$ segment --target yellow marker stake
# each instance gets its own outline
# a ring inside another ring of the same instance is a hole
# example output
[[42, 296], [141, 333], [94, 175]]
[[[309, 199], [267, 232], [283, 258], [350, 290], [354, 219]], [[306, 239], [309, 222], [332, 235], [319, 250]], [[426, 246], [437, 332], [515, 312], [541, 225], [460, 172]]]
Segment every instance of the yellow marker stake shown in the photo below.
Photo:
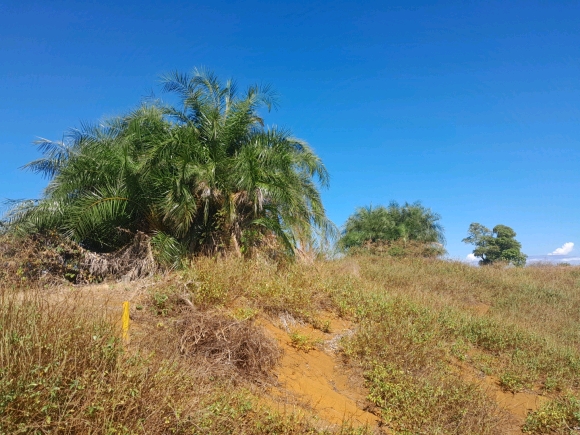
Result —
[[122, 335], [124, 340], [126, 341], [128, 340], [129, 320], [129, 303], [130, 302], [126, 301], [123, 304], [122, 325]]

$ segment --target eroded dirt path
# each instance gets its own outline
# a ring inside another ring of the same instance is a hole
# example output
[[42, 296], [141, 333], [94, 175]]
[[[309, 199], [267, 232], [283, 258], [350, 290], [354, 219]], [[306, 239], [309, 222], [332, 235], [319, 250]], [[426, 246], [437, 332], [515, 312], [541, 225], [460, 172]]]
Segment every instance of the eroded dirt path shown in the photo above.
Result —
[[[271, 405], [287, 411], [303, 411], [318, 419], [322, 427], [335, 427], [346, 423], [356, 427], [367, 426], [381, 433], [388, 433], [380, 424], [380, 418], [368, 411], [367, 390], [363, 387], [364, 381], [360, 374], [348, 370], [334, 351], [340, 337], [353, 333], [355, 325], [326, 312], [324, 319], [330, 323], [330, 333], [324, 333], [308, 325], [297, 322], [290, 318], [267, 318], [261, 315], [257, 321], [275, 339], [283, 350], [283, 356], [275, 372], [279, 385], [270, 389], [272, 398]], [[132, 313], [154, 281], [141, 280], [136, 282], [103, 284], [73, 287], [59, 287], [51, 289], [45, 295], [50, 303], [65, 302], [104, 312], [120, 326], [123, 302], [130, 301]], [[484, 375], [470, 364], [458, 360], [453, 362], [457, 375], [466, 381], [476, 384], [510, 416], [510, 420], [503, 433], [507, 435], [520, 435], [522, 426], [528, 413], [536, 410], [550, 398], [531, 392], [503, 392], [496, 377]], [[319, 341], [319, 345], [307, 352], [292, 346], [290, 332], [297, 332]], [[473, 305], [469, 307], [478, 315], [485, 315], [490, 307], [484, 304]], [[129, 333], [135, 333], [139, 325], [133, 322]]]
[[[277, 402], [286, 406], [299, 407], [314, 414], [330, 426], [340, 425], [344, 422], [355, 427], [366, 426], [377, 429], [380, 418], [365, 410], [367, 392], [362, 386], [362, 379], [352, 372], [348, 372], [333, 350], [333, 343], [343, 335], [352, 333], [352, 323], [330, 316], [326, 318], [330, 323], [330, 333], [323, 333], [307, 325], [288, 325], [286, 321], [259, 319], [260, 323], [278, 342], [284, 353], [275, 373], [280, 386], [271, 391]], [[289, 332], [297, 332], [320, 342], [318, 347], [307, 352], [292, 346]]]
[[523, 433], [521, 429], [528, 414], [538, 409], [545, 403], [550, 400], [548, 397], [540, 395], [532, 391], [514, 393], [503, 390], [497, 377], [484, 374], [466, 362], [455, 360], [453, 364], [457, 370], [457, 374], [464, 380], [477, 385], [504, 411], [508, 414], [510, 418], [504, 432], [507, 435], [519, 435]]
[[[510, 416], [510, 424], [505, 431], [505, 435], [519, 435], [523, 433], [521, 429], [529, 413], [537, 410], [544, 404], [550, 400], [548, 396], [541, 395], [533, 391], [525, 391], [513, 393], [502, 389], [499, 379], [495, 376], [486, 375], [465, 361], [461, 361], [454, 359], [452, 364], [461, 378], [466, 381], [477, 385], [503, 410]], [[489, 303], [485, 303], [474, 299], [465, 299], [463, 308], [478, 316], [486, 316], [492, 307]]]

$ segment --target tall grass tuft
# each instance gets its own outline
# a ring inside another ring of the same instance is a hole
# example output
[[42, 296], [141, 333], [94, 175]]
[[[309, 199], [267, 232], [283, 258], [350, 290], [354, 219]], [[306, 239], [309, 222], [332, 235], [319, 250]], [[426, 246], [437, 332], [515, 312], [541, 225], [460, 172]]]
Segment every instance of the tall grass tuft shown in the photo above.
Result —
[[[277, 363], [277, 348], [252, 321], [260, 316], [289, 316], [318, 328], [332, 315], [351, 320], [353, 326], [340, 341], [339, 350], [346, 365], [364, 380], [367, 391], [367, 405], [393, 433], [495, 434], [512, 431], [513, 419], [473, 378], [486, 377], [505, 391], [543, 394], [551, 400], [519, 422], [522, 429], [530, 433], [561, 433], [580, 424], [578, 404], [580, 393], [580, 269], [575, 267], [476, 268], [460, 263], [434, 259], [360, 256], [331, 261], [317, 260], [309, 264], [277, 264], [262, 260], [199, 258], [178, 272], [164, 276], [148, 288], [141, 311], [133, 314], [141, 331], [128, 348], [120, 342], [116, 325], [98, 311], [66, 299], [52, 303], [42, 289], [2, 288], [0, 312], [0, 433], [207, 433], [323, 433], [328, 430], [297, 414], [271, 412], [261, 399], [267, 390], [268, 376]], [[347, 426], [335, 430], [351, 433]]]
[[[176, 340], [162, 341], [160, 335], [145, 344], [134, 343], [127, 349], [120, 339], [120, 332], [111, 319], [89, 307], [83, 307], [78, 300], [67, 298], [59, 302], [48, 303], [40, 289], [28, 289], [22, 292], [3, 288], [1, 295], [0, 317], [0, 434], [83, 434], [92, 433], [115, 434], [176, 434], [209, 433], [214, 434], [245, 433], [280, 434], [325, 433], [302, 414], [276, 412], [265, 405], [258, 395], [259, 389], [240, 373], [261, 372], [274, 362], [278, 351], [268, 340], [243, 323], [235, 323], [237, 336], [230, 334], [229, 338], [240, 339], [240, 333], [245, 333], [247, 342], [237, 346], [240, 370], [234, 373], [216, 370], [210, 366], [225, 362], [210, 358], [191, 358], [194, 346], [189, 340], [197, 332], [207, 333], [212, 325], [231, 327], [233, 322], [225, 324], [220, 316], [217, 322], [209, 315], [188, 317], [190, 322], [182, 325], [187, 353], [180, 354], [177, 330], [163, 337]], [[252, 359], [256, 351], [252, 346], [263, 346], [257, 350], [266, 362]], [[202, 350], [212, 353], [216, 346], [201, 346]], [[264, 356], [273, 351], [274, 361]], [[343, 433], [353, 433], [345, 426]], [[225, 345], [218, 350], [228, 352]]]

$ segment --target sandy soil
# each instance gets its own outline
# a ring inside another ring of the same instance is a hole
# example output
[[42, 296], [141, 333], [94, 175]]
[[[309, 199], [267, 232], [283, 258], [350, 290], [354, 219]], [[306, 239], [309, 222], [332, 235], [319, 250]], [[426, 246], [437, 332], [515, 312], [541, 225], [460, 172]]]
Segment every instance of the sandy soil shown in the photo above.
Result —
[[[364, 387], [364, 381], [360, 373], [355, 373], [344, 365], [335, 351], [340, 337], [353, 333], [355, 325], [326, 312], [322, 320], [330, 321], [330, 333], [324, 333], [287, 316], [276, 318], [259, 317], [257, 322], [276, 339], [284, 354], [275, 372], [277, 386], [270, 388], [268, 402], [280, 410], [301, 411], [313, 416], [319, 421], [321, 427], [335, 427], [346, 421], [355, 427], [367, 426], [381, 433], [389, 433], [381, 426], [380, 418], [370, 412], [372, 406], [366, 399], [368, 392]], [[132, 313], [154, 281], [142, 280], [137, 282], [92, 285], [75, 287], [62, 287], [50, 289], [46, 300], [51, 302], [72, 301], [82, 306], [103, 310], [120, 326], [123, 301], [130, 301]], [[480, 385], [489, 397], [511, 416], [509, 425], [505, 430], [506, 435], [522, 434], [520, 428], [529, 412], [537, 409], [550, 398], [531, 392], [509, 393], [501, 389], [498, 379], [492, 376], [486, 376], [467, 363], [458, 360], [453, 363], [459, 377]], [[296, 331], [318, 342], [316, 348], [306, 352], [291, 345], [290, 333]], [[478, 315], [485, 315], [489, 308], [488, 304], [465, 304]], [[139, 327], [134, 322], [132, 327]]]
[[[316, 414], [323, 424], [327, 423], [329, 427], [347, 422], [355, 427], [366, 426], [377, 428], [380, 422], [378, 417], [365, 410], [368, 405], [366, 398], [367, 392], [363, 386], [360, 375], [348, 371], [333, 350], [337, 341], [342, 335], [352, 333], [353, 325], [349, 322], [328, 315], [324, 320], [330, 320], [330, 333], [325, 334], [307, 325], [301, 325], [285, 319], [266, 320], [262, 319], [258, 320], [270, 334], [276, 338], [283, 351], [283, 357], [275, 372], [280, 385], [271, 391], [278, 401], [286, 405], [299, 406]], [[296, 331], [320, 342], [317, 348], [307, 352], [292, 347], [289, 335], [289, 331]]]
[[510, 418], [504, 433], [507, 435], [517, 435], [522, 434], [521, 427], [523, 425], [528, 413], [536, 410], [550, 399], [548, 397], [529, 391], [513, 393], [502, 389], [498, 378], [494, 376], [489, 376], [482, 373], [466, 362], [455, 360], [454, 365], [458, 375], [465, 380], [479, 385], [482, 389], [491, 399], [495, 401], [500, 408], [509, 414]]

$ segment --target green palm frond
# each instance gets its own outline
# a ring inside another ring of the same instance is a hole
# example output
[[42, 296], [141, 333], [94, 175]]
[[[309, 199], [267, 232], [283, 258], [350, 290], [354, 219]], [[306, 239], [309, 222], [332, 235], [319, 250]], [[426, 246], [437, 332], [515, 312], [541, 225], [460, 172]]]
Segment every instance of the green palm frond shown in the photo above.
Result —
[[[178, 98], [179, 104], [170, 105], [157, 100], [149, 100], [129, 113], [94, 124], [82, 124], [78, 130], [72, 130], [62, 142], [43, 140], [37, 144], [43, 153], [43, 158], [30, 163], [25, 167], [48, 176], [49, 183], [41, 200], [14, 207], [8, 215], [7, 223], [34, 231], [51, 228], [74, 238], [85, 246], [108, 250], [123, 246], [132, 235], [143, 233], [152, 237], [160, 252], [178, 252], [177, 247], [208, 252], [241, 246], [241, 238], [249, 234], [277, 237], [282, 247], [290, 253], [297, 247], [336, 234], [336, 229], [326, 216], [319, 189], [328, 186], [328, 173], [321, 160], [305, 142], [295, 138], [288, 130], [276, 127], [266, 128], [259, 112], [277, 107], [277, 96], [269, 85], [252, 85], [240, 93], [234, 80], [223, 82], [211, 71], [199, 69], [190, 74], [170, 73], [162, 77], [162, 89]], [[253, 236], [243, 240], [260, 240]]]
[[73, 146], [70, 144], [63, 141], [52, 141], [44, 138], [40, 138], [33, 142], [44, 157], [35, 160], [24, 165], [21, 169], [30, 170], [36, 173], [38, 173], [50, 179], [55, 176], [66, 163], [73, 151]]
[[186, 253], [186, 247], [175, 238], [163, 232], [156, 232], [150, 240], [154, 255], [158, 262], [169, 267], [176, 269], [180, 268], [184, 257]]
[[345, 249], [362, 246], [366, 243], [371, 243], [401, 240], [405, 242], [411, 241], [428, 244], [438, 244], [442, 245], [445, 243], [444, 230], [439, 221], [441, 217], [436, 213], [416, 202], [412, 204], [405, 203], [402, 207], [396, 202], [392, 202], [386, 207], [381, 206], [375, 207], [370, 206], [358, 208], [353, 215], [348, 218], [339, 243]]
[[68, 207], [67, 214], [64, 218], [68, 236], [81, 243], [96, 244], [113, 249], [121, 233], [120, 229], [124, 228], [128, 232], [131, 219], [131, 200], [123, 186], [106, 186], [106, 187], [82, 194]]

